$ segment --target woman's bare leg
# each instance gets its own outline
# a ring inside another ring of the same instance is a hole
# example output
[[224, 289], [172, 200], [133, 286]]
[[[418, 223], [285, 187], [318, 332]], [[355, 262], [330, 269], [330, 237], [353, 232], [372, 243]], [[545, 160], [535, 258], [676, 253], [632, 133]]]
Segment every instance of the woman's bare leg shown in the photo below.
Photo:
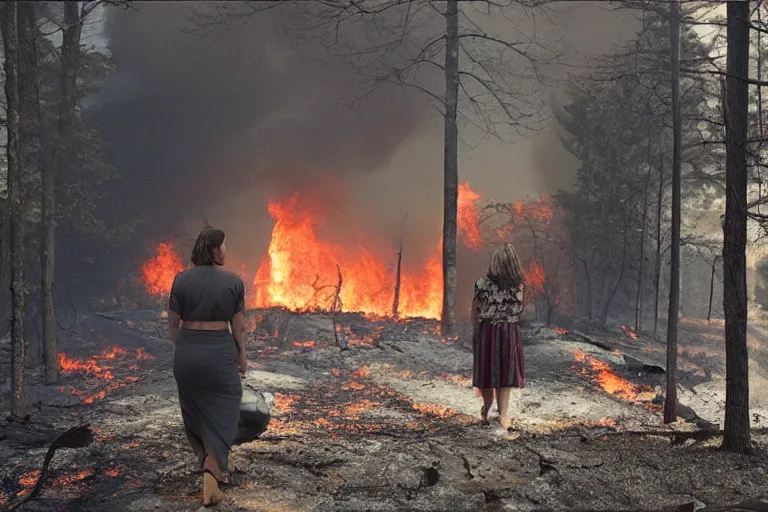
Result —
[[204, 469], [209, 470], [218, 481], [223, 481], [223, 471], [217, 458], [211, 454], [208, 454], [204, 461]]
[[225, 499], [225, 495], [220, 489], [218, 485], [224, 475], [220, 464], [218, 460], [215, 456], [208, 454], [204, 461], [204, 470], [203, 477], [203, 504], [207, 506], [217, 504]]
[[494, 396], [494, 389], [481, 389], [480, 392], [484, 403], [481, 415], [483, 422], [487, 422], [488, 418], [488, 414], [493, 404]]
[[504, 387], [495, 389], [497, 405], [499, 410], [499, 419], [500, 423], [503, 428], [509, 428], [511, 424], [509, 417], [508, 410], [509, 400], [512, 388]]

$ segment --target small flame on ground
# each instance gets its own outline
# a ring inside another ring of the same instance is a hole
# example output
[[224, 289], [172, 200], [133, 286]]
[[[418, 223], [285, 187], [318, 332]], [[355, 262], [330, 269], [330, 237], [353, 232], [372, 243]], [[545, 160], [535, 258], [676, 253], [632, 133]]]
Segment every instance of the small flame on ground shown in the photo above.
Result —
[[552, 329], [554, 333], [560, 335], [564, 335], [568, 334], [569, 331], [566, 329], [558, 327], [555, 327]]
[[318, 345], [317, 342], [310, 340], [306, 341], [296, 341], [292, 342], [292, 345], [296, 347], [303, 348], [314, 348]]
[[[60, 368], [66, 373], [81, 372], [99, 380], [110, 381], [105, 388], [92, 393], [79, 389], [72, 389], [71, 394], [82, 399], [82, 403], [88, 405], [92, 404], [97, 400], [103, 400], [107, 394], [130, 383], [137, 382], [140, 377], [132, 376], [125, 377], [121, 380], [116, 380], [111, 367], [105, 365], [104, 361], [114, 361], [129, 355], [129, 350], [116, 346], [109, 349], [105, 349], [101, 353], [86, 360], [72, 357], [61, 351], [58, 355]], [[140, 360], [154, 360], [155, 357], [142, 348], [135, 350], [135, 359]], [[63, 386], [58, 386], [57, 390], [63, 392], [67, 389]], [[138, 365], [132, 365], [130, 369], [138, 369]]]
[[631, 338], [631, 339], [636, 340], [638, 339], [638, 336], [634, 329], [626, 325], [621, 325], [620, 327], [624, 334]]
[[589, 367], [589, 371], [586, 367], [581, 370], [582, 374], [599, 385], [608, 393], [628, 401], [636, 401], [638, 397], [639, 387], [635, 385], [615, 374], [607, 363], [596, 358], [590, 357], [585, 353], [577, 350], [574, 354], [574, 359], [578, 362], [585, 362]]

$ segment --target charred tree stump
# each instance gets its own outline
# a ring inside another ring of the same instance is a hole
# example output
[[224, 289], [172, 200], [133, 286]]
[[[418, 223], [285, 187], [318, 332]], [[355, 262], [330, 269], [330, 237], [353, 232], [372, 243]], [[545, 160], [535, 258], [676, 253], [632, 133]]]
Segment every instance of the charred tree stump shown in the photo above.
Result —
[[332, 320], [335, 344], [343, 350], [348, 350], [348, 346], [346, 341], [342, 335], [341, 343], [339, 340], [337, 324], [337, 312], [341, 305], [340, 302], [340, 295], [343, 279], [340, 267], [337, 263], [338, 280], [334, 297], [332, 311]]
[[394, 296], [392, 308], [392, 315], [394, 319], [399, 319], [399, 300], [400, 296], [401, 276], [402, 248], [402, 243], [401, 241], [397, 257], [397, 262], [395, 280]]

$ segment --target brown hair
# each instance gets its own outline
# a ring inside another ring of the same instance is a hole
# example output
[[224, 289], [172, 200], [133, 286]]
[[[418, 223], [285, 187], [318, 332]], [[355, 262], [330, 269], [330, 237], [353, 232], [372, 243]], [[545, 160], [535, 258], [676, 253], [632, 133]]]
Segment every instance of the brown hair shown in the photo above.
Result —
[[196, 266], [207, 265], [214, 265], [213, 250], [222, 246], [225, 240], [225, 234], [222, 230], [210, 227], [206, 227], [202, 229], [197, 238], [192, 251], [191, 258], [192, 263]]
[[523, 284], [525, 280], [519, 258], [514, 248], [511, 244], [506, 244], [494, 251], [489, 264], [488, 277], [498, 286], [505, 288], [516, 288]]

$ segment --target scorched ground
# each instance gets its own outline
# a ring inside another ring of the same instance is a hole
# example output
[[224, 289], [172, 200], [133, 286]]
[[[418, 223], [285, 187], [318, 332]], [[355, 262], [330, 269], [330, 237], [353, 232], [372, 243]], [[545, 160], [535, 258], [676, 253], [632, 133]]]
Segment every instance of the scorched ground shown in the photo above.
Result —
[[[661, 430], [658, 404], [663, 365], [657, 361], [663, 348], [652, 341], [620, 331], [589, 336], [527, 325], [524, 330], [529, 384], [512, 408], [515, 432], [478, 425], [479, 400], [470, 384], [471, 353], [461, 342], [447, 342], [438, 335], [435, 320], [378, 321], [355, 314], [338, 314], [339, 331], [348, 351], [335, 346], [330, 316], [269, 309], [250, 312], [249, 383], [276, 396], [273, 422], [259, 440], [236, 447], [232, 456], [231, 501], [218, 509], [250, 511], [495, 510], [659, 510], [699, 500], [710, 508], [768, 494], [767, 463], [761, 434], [753, 457], [738, 456], [716, 452], [717, 438], [701, 441], [666, 435], [642, 435], [626, 432]], [[29, 424], [3, 423], [0, 472], [4, 502], [30, 491], [47, 446], [60, 430], [89, 421], [97, 435], [90, 448], [57, 451], [48, 482], [40, 497], [25, 504], [25, 510], [94, 511], [197, 511], [199, 483], [194, 460], [183, 434], [171, 367], [173, 345], [165, 339], [164, 319], [155, 311], [139, 310], [81, 316], [73, 328], [62, 336], [63, 382], [48, 388], [35, 376], [30, 392], [33, 409]], [[684, 325], [680, 383], [691, 391], [681, 394], [688, 421], [681, 419], [672, 429], [685, 432], [718, 422], [722, 410], [718, 337], [702, 334], [719, 326]], [[763, 427], [765, 406], [758, 401], [755, 405], [755, 427]], [[6, 366], [9, 358], [7, 339], [1, 353]]]

